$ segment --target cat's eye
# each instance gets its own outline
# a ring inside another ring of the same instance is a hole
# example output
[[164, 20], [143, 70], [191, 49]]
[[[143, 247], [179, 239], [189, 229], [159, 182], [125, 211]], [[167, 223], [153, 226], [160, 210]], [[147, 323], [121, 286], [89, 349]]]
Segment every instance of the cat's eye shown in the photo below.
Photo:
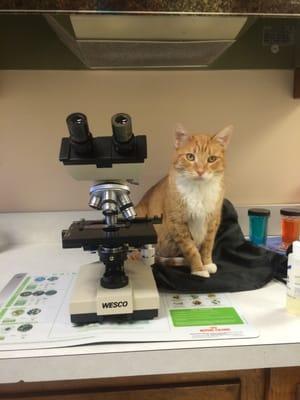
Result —
[[208, 157], [207, 161], [210, 163], [212, 163], [216, 161], [217, 159], [217, 157], [213, 155], [212, 155]]
[[195, 159], [195, 158], [194, 154], [190, 153], [187, 153], [186, 156], [187, 160], [192, 161], [196, 160]]

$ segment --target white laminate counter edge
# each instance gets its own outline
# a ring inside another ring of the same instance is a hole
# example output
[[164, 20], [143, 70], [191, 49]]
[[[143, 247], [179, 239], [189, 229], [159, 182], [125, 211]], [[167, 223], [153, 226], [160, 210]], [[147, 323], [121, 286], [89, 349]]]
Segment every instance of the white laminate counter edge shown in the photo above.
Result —
[[279, 345], [224, 347], [161, 350], [98, 354], [91, 354], [67, 356], [37, 357], [32, 357], [5, 359], [0, 360], [0, 383], [13, 383], [21, 381], [28, 382], [85, 379], [162, 374], [199, 372], [218, 371], [296, 366], [300, 366], [300, 344]]

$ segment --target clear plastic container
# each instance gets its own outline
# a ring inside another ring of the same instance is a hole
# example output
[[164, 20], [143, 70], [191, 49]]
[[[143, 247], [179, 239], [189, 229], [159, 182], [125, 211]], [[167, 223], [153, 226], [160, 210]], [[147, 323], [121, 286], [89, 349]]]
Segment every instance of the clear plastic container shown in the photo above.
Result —
[[299, 240], [300, 230], [300, 208], [284, 208], [280, 210], [281, 218], [281, 229], [282, 245], [286, 250], [294, 241]]
[[249, 222], [249, 238], [252, 243], [256, 245], [265, 245], [266, 243], [267, 235], [268, 219], [270, 215], [270, 210], [262, 208], [253, 208], [248, 210]]
[[287, 299], [286, 306], [289, 313], [300, 316], [300, 241], [293, 241], [293, 251], [289, 254], [288, 259], [288, 269], [287, 290]]

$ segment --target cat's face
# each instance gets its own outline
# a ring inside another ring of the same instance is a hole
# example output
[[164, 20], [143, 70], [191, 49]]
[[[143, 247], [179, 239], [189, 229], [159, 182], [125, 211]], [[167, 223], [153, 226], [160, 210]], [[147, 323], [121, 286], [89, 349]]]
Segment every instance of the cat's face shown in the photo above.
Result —
[[230, 139], [233, 130], [232, 125], [224, 129], [213, 136], [210, 136], [202, 134], [190, 136], [182, 129], [176, 130], [176, 141], [175, 145], [176, 149], [173, 161], [173, 166], [177, 173], [186, 178], [201, 181], [210, 181], [213, 177], [222, 175], [224, 173], [225, 165], [225, 151]]

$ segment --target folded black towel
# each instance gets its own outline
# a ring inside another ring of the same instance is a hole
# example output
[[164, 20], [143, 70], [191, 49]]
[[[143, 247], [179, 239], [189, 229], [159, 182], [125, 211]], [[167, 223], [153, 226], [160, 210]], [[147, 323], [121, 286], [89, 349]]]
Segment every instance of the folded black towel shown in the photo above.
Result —
[[238, 216], [232, 204], [228, 200], [224, 200], [222, 212], [222, 220], [216, 237], [213, 255], [213, 261], [218, 267], [217, 273], [208, 278], [204, 278], [190, 274], [190, 269], [187, 267], [172, 267], [157, 265], [153, 266], [153, 271], [158, 287], [175, 291], [204, 293], [213, 292], [231, 292], [251, 290], [260, 288], [274, 278], [281, 280], [286, 277], [287, 271], [287, 257], [254, 245], [245, 239], [238, 222]]

